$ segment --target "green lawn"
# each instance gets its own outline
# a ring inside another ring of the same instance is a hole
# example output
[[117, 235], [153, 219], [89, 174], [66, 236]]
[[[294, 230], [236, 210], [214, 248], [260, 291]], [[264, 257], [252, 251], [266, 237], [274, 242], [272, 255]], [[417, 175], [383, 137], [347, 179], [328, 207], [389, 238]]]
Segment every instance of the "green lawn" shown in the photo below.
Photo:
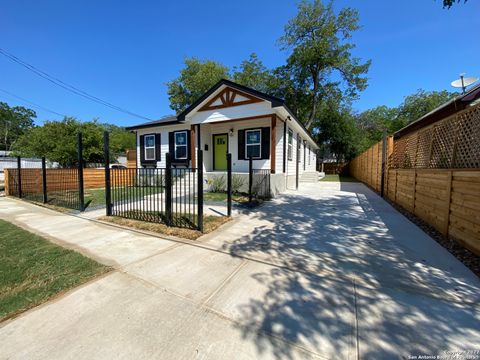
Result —
[[66, 249], [56, 245], [41, 237], [24, 230], [6, 221], [0, 220], [0, 321], [33, 307], [61, 292], [79, 285], [99, 274], [107, 272], [110, 268], [100, 264], [74, 251]]
[[[163, 189], [159, 187], [116, 187], [112, 189], [112, 199], [118, 200], [119, 199], [129, 199], [133, 200], [138, 199], [144, 196], [147, 196], [163, 192]], [[84, 189], [84, 199], [86, 207], [92, 207], [100, 205], [105, 206], [105, 188], [97, 188], [93, 189]]]
[[319, 181], [332, 182], [358, 182], [355, 178], [348, 176], [330, 175], [324, 175], [326, 176]]
[[[204, 201], [227, 201], [227, 193], [213, 192], [205, 192], [204, 195]], [[236, 202], [248, 202], [248, 196], [237, 194], [233, 194], [232, 196], [232, 200]]]

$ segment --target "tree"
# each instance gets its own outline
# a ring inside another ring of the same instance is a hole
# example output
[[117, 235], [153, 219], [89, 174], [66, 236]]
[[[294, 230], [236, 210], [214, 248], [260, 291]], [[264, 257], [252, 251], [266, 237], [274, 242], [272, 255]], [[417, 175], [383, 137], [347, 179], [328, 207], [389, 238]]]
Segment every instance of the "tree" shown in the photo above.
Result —
[[103, 132], [106, 130], [110, 132], [110, 146], [111, 158], [114, 159], [121, 153], [130, 148], [135, 148], [135, 135], [128, 132], [124, 129], [114, 125], [100, 123], [96, 120], [85, 122], [81, 122], [72, 117], [66, 117], [61, 121], [46, 121], [43, 126], [39, 126], [31, 129], [20, 137], [14, 147], [15, 153], [23, 156], [40, 157], [44, 156], [50, 161], [57, 162], [60, 166], [65, 167], [72, 166], [77, 164], [77, 133], [82, 132], [83, 148], [83, 158], [86, 163], [103, 163]]
[[394, 119], [396, 119], [398, 115], [398, 108], [391, 108], [383, 105], [365, 111], [359, 114], [355, 115], [355, 119], [359, 132], [360, 138], [361, 136], [359, 149], [362, 151], [368, 148], [375, 143], [381, 140], [385, 130], [388, 134], [392, 132], [392, 126]]
[[[443, 0], [443, 7], [446, 8], [450, 9], [455, 3], [459, 3], [462, 1], [460, 0]], [[466, 1], [468, 0], [464, 0], [464, 3], [468, 2]]]
[[429, 112], [453, 98], [456, 94], [445, 90], [441, 91], [434, 91], [428, 92], [419, 88], [416, 93], [405, 97], [403, 103], [398, 108], [398, 115], [394, 118], [390, 127], [390, 131], [394, 132], [398, 130], [412, 122], [417, 120]]
[[[308, 87], [306, 95], [309, 99], [309, 105], [302, 117], [306, 117], [305, 124], [307, 128], [312, 128], [320, 103], [326, 95], [325, 88], [344, 86], [344, 94], [353, 98], [367, 86], [367, 78], [363, 76], [369, 69], [370, 61], [363, 63], [359, 59], [352, 56], [351, 51], [354, 47], [352, 43], [347, 41], [351, 38], [353, 32], [359, 29], [359, 16], [356, 10], [349, 8], [344, 8], [336, 15], [333, 9], [333, 1], [325, 5], [319, 0], [311, 2], [304, 0], [298, 5], [298, 14], [288, 22], [285, 28], [285, 34], [279, 39], [283, 49], [292, 51], [286, 63], [295, 75], [298, 83], [306, 83]], [[341, 83], [332, 76], [335, 72], [342, 79]]]
[[0, 144], [0, 148], [7, 151], [11, 150], [12, 146], [22, 134], [23, 134], [34, 126], [34, 118], [36, 118], [36, 114], [33, 110], [19, 106], [11, 107], [6, 103], [0, 101], [0, 131], [1, 137]]
[[234, 81], [245, 86], [250, 87], [262, 92], [267, 93], [271, 92], [273, 78], [270, 72], [263, 64], [256, 54], [252, 53], [248, 60], [243, 61], [238, 68], [234, 66], [232, 77], [233, 81]]
[[184, 110], [193, 103], [210, 88], [221, 79], [228, 78], [229, 68], [212, 60], [207, 60], [203, 61], [193, 57], [185, 59], [185, 66], [181, 71], [179, 77], [167, 83], [170, 107], [178, 113]]
[[318, 123], [318, 131], [315, 135], [317, 141], [320, 145], [321, 151], [325, 154], [329, 154], [335, 156], [337, 162], [350, 160], [359, 152], [360, 144], [359, 130], [351, 113], [351, 109], [347, 107], [343, 107], [333, 103], [322, 103], [320, 107], [321, 108], [320, 115], [316, 120]]

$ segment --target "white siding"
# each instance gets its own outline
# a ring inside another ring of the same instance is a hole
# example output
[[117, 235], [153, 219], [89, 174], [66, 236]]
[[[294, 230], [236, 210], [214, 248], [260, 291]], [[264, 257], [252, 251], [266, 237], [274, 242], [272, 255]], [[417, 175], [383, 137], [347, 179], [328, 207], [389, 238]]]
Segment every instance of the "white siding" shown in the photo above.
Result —
[[241, 118], [258, 116], [263, 115], [272, 114], [273, 111], [269, 102], [263, 101], [263, 102], [245, 105], [236, 106], [218, 109], [214, 110], [204, 111], [195, 112], [192, 116], [187, 118], [191, 124], [201, 124], [210, 123]]
[[137, 130], [137, 163], [139, 167], [141, 167], [140, 152], [140, 136], [150, 134], [161, 134], [161, 161], [157, 161], [157, 167], [162, 168], [166, 167], [166, 160], [165, 155], [169, 150], [169, 132], [181, 130], [191, 130], [189, 125], [182, 124], [180, 125], [174, 125], [159, 127], [154, 127], [145, 129], [141, 129]]
[[[205, 144], [208, 144], [208, 151], [204, 151], [204, 162], [206, 171], [213, 171], [213, 158], [212, 135], [225, 133], [229, 134], [228, 139], [228, 149], [232, 156], [232, 165], [233, 171], [244, 172], [248, 172], [248, 160], [238, 160], [238, 130], [255, 128], [260, 127], [271, 127], [271, 118], [266, 118], [264, 119], [247, 120], [238, 122], [215, 124], [201, 124], [202, 134], [201, 140], [202, 144], [202, 148], [204, 149]], [[270, 169], [270, 159], [265, 160], [253, 160], [253, 167], [256, 169]], [[230, 136], [230, 129], [233, 129], [233, 136]]]
[[277, 118], [276, 129], [276, 164], [275, 169], [276, 173], [282, 173], [283, 171], [283, 158], [284, 160], [283, 147], [284, 141], [283, 136], [285, 123]]

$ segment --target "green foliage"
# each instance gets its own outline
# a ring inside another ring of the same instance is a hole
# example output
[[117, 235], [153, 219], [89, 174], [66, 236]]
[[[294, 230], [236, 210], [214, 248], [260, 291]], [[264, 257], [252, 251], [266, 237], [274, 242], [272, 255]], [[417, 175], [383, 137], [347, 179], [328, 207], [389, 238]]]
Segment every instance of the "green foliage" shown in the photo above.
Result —
[[214, 176], [209, 179], [208, 178], [209, 191], [214, 193], [218, 192], [222, 192], [226, 191], [226, 181], [225, 176], [221, 175], [223, 176]]
[[398, 114], [390, 130], [393, 132], [398, 130], [412, 122], [420, 118], [429, 112], [453, 98], [457, 94], [446, 91], [434, 91], [428, 92], [419, 88], [416, 93], [405, 97], [403, 103], [398, 108]]
[[34, 122], [33, 119], [36, 118], [36, 114], [33, 110], [19, 106], [11, 107], [6, 103], [0, 101], [0, 150], [11, 150], [13, 144], [17, 141], [19, 137], [34, 126]]
[[122, 128], [112, 125], [99, 123], [95, 120], [87, 122], [81, 122], [74, 118], [70, 117], [66, 117], [61, 121], [46, 121], [43, 126], [34, 127], [22, 135], [15, 144], [13, 148], [16, 154], [24, 156], [39, 157], [45, 156], [50, 161], [57, 162], [62, 166], [69, 166], [77, 164], [77, 134], [82, 131], [84, 161], [88, 163], [103, 163], [103, 133], [105, 130], [110, 131], [110, 141], [111, 159], [113, 159], [126, 150], [135, 147], [135, 136]]
[[358, 11], [350, 8], [343, 8], [335, 15], [332, 1], [325, 5], [319, 0], [311, 2], [304, 0], [298, 4], [298, 14], [286, 24], [284, 35], [279, 40], [283, 49], [292, 52], [287, 60], [287, 66], [295, 79], [298, 96], [303, 97], [308, 97], [308, 102], [304, 99], [298, 101], [302, 104], [309, 104], [305, 107], [299, 107], [299, 117], [305, 121], [306, 127], [310, 129], [319, 115], [318, 111], [324, 100], [332, 90], [341, 93], [343, 97], [352, 99], [367, 87], [367, 79], [364, 75], [368, 72], [370, 61], [363, 63], [359, 59], [352, 56], [351, 51], [356, 45], [348, 41], [354, 32], [360, 28]]
[[388, 134], [392, 134], [428, 113], [453, 98], [456, 94], [446, 91], [434, 91], [428, 92], [420, 89], [415, 93], [405, 97], [403, 102], [399, 106], [394, 108], [390, 108], [386, 106], [381, 106], [367, 110], [355, 116], [356, 123], [359, 130], [358, 147], [360, 151], [365, 150], [375, 143], [381, 140], [385, 129]]
[[181, 71], [179, 77], [167, 83], [169, 99], [171, 108], [178, 113], [184, 110], [195, 101], [217, 82], [223, 78], [228, 78], [228, 74], [229, 68], [217, 62], [210, 60], [203, 61], [193, 57], [185, 59], [185, 66]]
[[238, 68], [234, 66], [232, 77], [233, 81], [234, 81], [245, 86], [253, 88], [259, 91], [267, 93], [271, 92], [273, 77], [269, 70], [264, 66], [262, 62], [255, 53], [252, 53], [248, 60], [243, 61]]
[[[462, 1], [460, 0], [443, 0], [443, 7], [446, 8], [450, 9], [455, 3], [459, 3]], [[466, 1], [468, 0], [464, 0], [464, 3], [468, 2]]]
[[232, 177], [232, 193], [237, 194], [244, 185], [246, 182], [246, 180], [244, 176], [236, 174], [233, 174]]

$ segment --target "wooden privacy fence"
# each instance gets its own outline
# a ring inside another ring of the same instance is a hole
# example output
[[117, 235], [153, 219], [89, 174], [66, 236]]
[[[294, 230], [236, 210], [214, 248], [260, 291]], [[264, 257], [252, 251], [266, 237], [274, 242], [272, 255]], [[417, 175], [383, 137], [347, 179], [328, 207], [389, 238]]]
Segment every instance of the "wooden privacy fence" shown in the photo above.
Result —
[[[443, 234], [456, 240], [464, 246], [477, 254], [480, 254], [480, 105], [477, 105], [398, 139], [391, 137], [386, 139], [384, 175], [384, 194], [392, 201], [425, 221]], [[349, 166], [350, 174], [379, 192], [381, 191], [382, 175], [382, 161], [383, 141], [376, 144], [352, 160]]]
[[[351, 161], [349, 165], [349, 169], [350, 175], [367, 184], [378, 192], [381, 192], [382, 180], [382, 165], [384, 141], [380, 141], [362, 153]], [[389, 136], [385, 142], [385, 168], [388, 168], [388, 164], [392, 155], [393, 149], [393, 137]]]
[[[76, 169], [46, 169], [46, 183], [48, 192], [79, 189], [78, 178]], [[30, 169], [21, 169], [21, 178], [26, 179], [27, 177], [30, 181], [22, 183], [22, 191], [25, 193], [39, 193], [43, 191], [42, 188], [43, 184], [42, 179], [42, 169]], [[105, 188], [105, 169], [90, 169], [88, 168], [83, 170], [84, 184], [84, 189]], [[10, 189], [13, 189], [18, 177], [18, 169], [5, 169], [5, 191], [6, 195], [10, 195]], [[119, 185], [115, 182], [114, 186], [130, 186], [134, 184], [134, 177], [123, 177], [111, 181], [120, 181]]]

